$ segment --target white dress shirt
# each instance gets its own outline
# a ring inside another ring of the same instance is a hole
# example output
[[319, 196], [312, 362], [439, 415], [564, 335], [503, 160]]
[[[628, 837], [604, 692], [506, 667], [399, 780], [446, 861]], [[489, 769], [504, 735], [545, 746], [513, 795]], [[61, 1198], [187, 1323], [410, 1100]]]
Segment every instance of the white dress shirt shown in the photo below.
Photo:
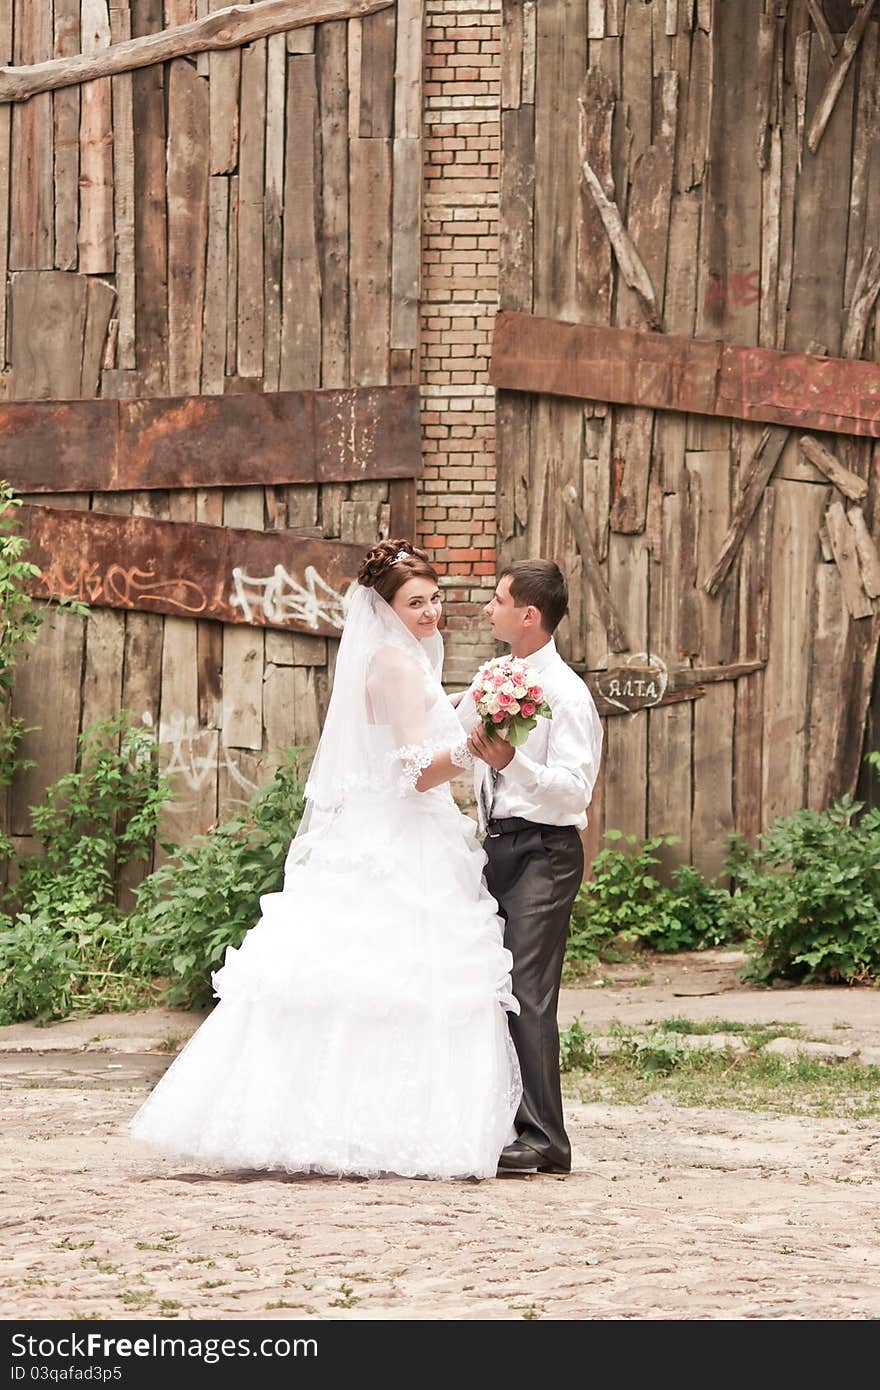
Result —
[[[587, 827], [587, 811], [599, 771], [603, 733], [596, 707], [586, 683], [560, 658], [553, 638], [523, 661], [539, 674], [553, 718], [538, 717], [536, 726], [516, 750], [510, 764], [499, 772], [492, 800], [490, 767], [480, 759], [474, 759], [474, 781], [481, 829], [485, 830], [483, 806], [491, 803], [493, 818], [522, 817], [542, 824]], [[463, 727], [469, 733], [479, 720], [470, 688], [457, 707]]]

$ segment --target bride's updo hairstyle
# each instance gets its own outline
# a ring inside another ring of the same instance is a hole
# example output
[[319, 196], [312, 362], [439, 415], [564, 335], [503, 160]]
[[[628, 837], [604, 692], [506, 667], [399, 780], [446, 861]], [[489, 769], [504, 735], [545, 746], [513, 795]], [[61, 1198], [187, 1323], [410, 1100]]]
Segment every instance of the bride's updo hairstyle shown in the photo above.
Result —
[[360, 566], [357, 577], [362, 586], [375, 589], [384, 600], [390, 604], [396, 592], [405, 582], [415, 577], [425, 577], [438, 585], [439, 579], [426, 552], [416, 548], [408, 540], [388, 540], [379, 543], [367, 552]]

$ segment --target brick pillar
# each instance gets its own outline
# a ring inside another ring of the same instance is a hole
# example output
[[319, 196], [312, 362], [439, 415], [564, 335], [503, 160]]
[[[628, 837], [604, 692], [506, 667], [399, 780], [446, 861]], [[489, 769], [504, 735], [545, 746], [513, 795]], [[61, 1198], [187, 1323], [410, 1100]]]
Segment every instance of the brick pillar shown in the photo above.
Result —
[[426, 0], [424, 119], [424, 202], [422, 251], [421, 350], [422, 433], [425, 467], [418, 498], [419, 539], [436, 561], [445, 592], [446, 677], [450, 684], [462, 684], [495, 648], [481, 609], [494, 590], [496, 566], [495, 437], [494, 392], [487, 381], [492, 325], [498, 306], [498, 227], [500, 136], [500, 0]]

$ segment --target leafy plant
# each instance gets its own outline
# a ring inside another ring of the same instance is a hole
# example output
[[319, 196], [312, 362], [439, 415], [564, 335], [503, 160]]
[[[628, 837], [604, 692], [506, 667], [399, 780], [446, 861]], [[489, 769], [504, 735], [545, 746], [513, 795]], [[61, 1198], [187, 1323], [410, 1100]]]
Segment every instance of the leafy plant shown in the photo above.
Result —
[[141, 973], [169, 977], [165, 998], [170, 1003], [190, 1007], [208, 1003], [211, 998], [211, 972], [221, 964], [227, 946], [238, 946], [249, 928], [256, 923], [260, 896], [281, 889], [285, 859], [291, 836], [301, 820], [304, 808], [304, 773], [301, 750], [295, 748], [239, 818], [222, 824], [180, 851], [145, 880], [138, 891], [137, 907], [130, 920], [133, 956]]
[[824, 811], [804, 809], [775, 821], [761, 837], [755, 852], [737, 837], [730, 842], [728, 867], [737, 880], [729, 911], [732, 920], [748, 937], [748, 947], [754, 954], [751, 972], [756, 979], [793, 978], [806, 982], [857, 983], [880, 979], [880, 809], [860, 814], [863, 804], [846, 795]]
[[566, 1030], [560, 1030], [559, 1040], [560, 1060], [560, 1070], [564, 1072], [576, 1069], [587, 1069], [594, 1065], [597, 1057], [597, 1052], [594, 1044], [583, 1028], [580, 1013]]
[[63, 1017], [74, 1009], [128, 1007], [149, 997], [150, 984], [132, 976], [129, 935], [114, 900], [114, 872], [129, 860], [149, 857], [160, 807], [171, 793], [157, 766], [155, 744], [150, 734], [123, 713], [84, 732], [78, 742], [80, 767], [47, 789], [44, 805], [30, 808], [35, 831], [43, 850], [19, 861], [17, 882], [7, 895], [7, 913], [0, 924], [0, 1022]]
[[574, 903], [567, 953], [570, 959], [594, 959], [616, 936], [625, 941], [637, 941], [656, 950], [689, 950], [729, 940], [729, 926], [726, 913], [729, 896], [724, 889], [704, 879], [697, 869], [681, 865], [673, 872], [671, 885], [663, 884], [657, 871], [661, 861], [658, 850], [679, 843], [674, 836], [659, 835], [640, 842], [636, 836], [609, 829], [604, 838], [627, 847], [602, 849], [593, 860], [593, 878], [582, 885]]

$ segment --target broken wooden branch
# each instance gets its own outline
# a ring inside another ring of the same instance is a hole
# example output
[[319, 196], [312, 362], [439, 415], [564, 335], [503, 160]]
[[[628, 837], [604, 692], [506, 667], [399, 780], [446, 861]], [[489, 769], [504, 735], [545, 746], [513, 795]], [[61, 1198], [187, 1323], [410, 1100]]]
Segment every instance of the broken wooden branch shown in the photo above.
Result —
[[817, 33], [829, 63], [832, 65], [837, 54], [838, 50], [823, 10], [820, 0], [808, 0], [808, 7]]
[[880, 257], [873, 248], [867, 248], [854, 289], [843, 338], [841, 353], [843, 357], [857, 358], [861, 357], [869, 317], [880, 289]]
[[786, 427], [766, 427], [744, 472], [743, 488], [727, 533], [720, 549], [718, 557], [703, 585], [705, 591], [711, 598], [717, 594], [733, 563], [790, 433]]
[[799, 441], [800, 449], [807, 459], [812, 463], [850, 500], [858, 502], [863, 500], [867, 494], [868, 486], [865, 481], [842, 466], [830, 451], [825, 448], [821, 443], [810, 436], [804, 434]]
[[873, 604], [863, 585], [858, 559], [855, 534], [841, 502], [834, 500], [829, 507], [825, 515], [827, 529], [836, 565], [840, 574], [845, 602], [853, 619], [862, 619], [873, 614]]
[[575, 488], [569, 483], [562, 491], [562, 498], [582, 560], [584, 574], [595, 598], [601, 619], [605, 627], [611, 649], [620, 652], [631, 650], [625, 625], [610, 596], [591, 536], [588, 521], [580, 505]]
[[631, 237], [625, 228], [616, 202], [607, 196], [597, 175], [588, 160], [584, 159], [582, 165], [583, 173], [599, 213], [623, 278], [637, 296], [645, 315], [647, 325], [652, 328], [659, 328], [661, 316], [654, 288], [646, 268]]
[[811, 153], [815, 154], [821, 141], [836, 102], [874, 7], [875, 0], [867, 0], [849, 30], [835, 59], [824, 89], [809, 124], [807, 134], [807, 144]]
[[853, 506], [847, 513], [847, 519], [852, 530], [863, 587], [871, 599], [880, 597], [880, 553], [869, 531], [861, 507]]
[[394, 0], [259, 0], [252, 5], [235, 5], [206, 15], [192, 22], [121, 42], [96, 51], [19, 67], [0, 67], [0, 104], [26, 101], [38, 94], [207, 51], [236, 48], [276, 33], [322, 22], [364, 16], [390, 6]]

